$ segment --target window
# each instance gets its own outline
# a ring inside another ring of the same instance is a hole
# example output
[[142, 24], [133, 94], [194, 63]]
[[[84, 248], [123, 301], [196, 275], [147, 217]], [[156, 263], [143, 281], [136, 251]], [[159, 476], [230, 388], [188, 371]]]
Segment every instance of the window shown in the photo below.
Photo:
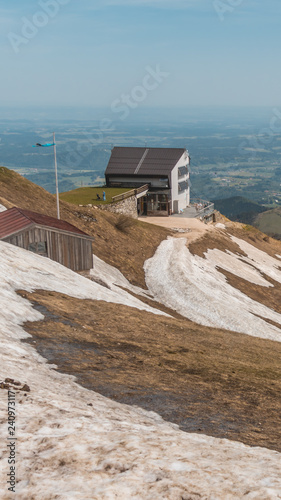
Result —
[[47, 243], [45, 242], [38, 242], [37, 245], [37, 252], [41, 254], [43, 253], [47, 253]]
[[37, 252], [37, 244], [35, 243], [33, 243], [29, 245], [28, 250], [33, 252]]
[[178, 170], [178, 177], [182, 177], [187, 175], [188, 174], [188, 170], [187, 166], [182, 166], [184, 167], [179, 167]]
[[178, 187], [179, 190], [178, 191], [179, 194], [188, 189], [188, 182], [186, 181], [182, 181], [184, 182], [179, 182]]
[[43, 242], [37, 242], [29, 244], [28, 250], [41, 255], [47, 255], [47, 242], [41, 241]]

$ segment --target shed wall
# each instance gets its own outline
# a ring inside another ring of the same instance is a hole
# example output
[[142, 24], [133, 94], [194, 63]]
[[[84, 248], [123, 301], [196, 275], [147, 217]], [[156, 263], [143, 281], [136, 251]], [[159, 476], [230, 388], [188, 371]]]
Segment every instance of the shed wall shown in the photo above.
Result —
[[74, 236], [40, 228], [32, 228], [19, 234], [8, 237], [3, 240], [21, 248], [29, 249], [29, 245], [33, 243], [46, 242], [47, 244], [47, 257], [75, 271], [80, 271], [90, 269], [93, 267], [92, 249], [92, 244], [91, 240], [84, 239], [74, 235]]

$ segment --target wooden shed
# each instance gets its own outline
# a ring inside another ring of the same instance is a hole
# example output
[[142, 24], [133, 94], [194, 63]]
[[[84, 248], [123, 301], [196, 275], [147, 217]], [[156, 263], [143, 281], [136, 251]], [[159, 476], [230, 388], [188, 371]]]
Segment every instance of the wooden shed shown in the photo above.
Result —
[[0, 240], [1, 240], [49, 258], [75, 271], [89, 270], [93, 267], [92, 244], [93, 238], [68, 222], [27, 210], [15, 207], [0, 213]]

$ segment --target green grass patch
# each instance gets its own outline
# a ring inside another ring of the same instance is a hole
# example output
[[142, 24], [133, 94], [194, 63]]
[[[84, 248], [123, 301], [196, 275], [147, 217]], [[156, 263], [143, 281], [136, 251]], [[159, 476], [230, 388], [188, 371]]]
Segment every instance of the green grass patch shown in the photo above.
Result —
[[[112, 203], [112, 197], [116, 196], [131, 190], [132, 189], [116, 188], [109, 188], [101, 186], [96, 187], [83, 187], [73, 190], [66, 192], [60, 194], [60, 199], [67, 202], [77, 205], [86, 205], [90, 204], [95, 205], [109, 204]], [[106, 201], [103, 200], [103, 190], [106, 194]], [[99, 200], [97, 195], [99, 195], [101, 199]]]
[[263, 232], [267, 234], [281, 235], [281, 207], [265, 212], [262, 214], [260, 214], [256, 221], [256, 226]]
[[253, 231], [254, 230], [253, 226], [249, 225], [244, 225], [243, 228], [243, 230], [248, 231]]

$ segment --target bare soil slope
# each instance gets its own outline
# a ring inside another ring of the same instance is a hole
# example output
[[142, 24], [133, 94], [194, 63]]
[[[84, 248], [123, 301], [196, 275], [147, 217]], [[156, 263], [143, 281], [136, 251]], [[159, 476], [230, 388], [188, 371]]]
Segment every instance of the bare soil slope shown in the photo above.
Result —
[[188, 320], [180, 317], [160, 317], [125, 306], [95, 301], [74, 299], [64, 295], [51, 292], [38, 291], [32, 294], [21, 291], [21, 295], [31, 300], [36, 308], [46, 316], [44, 322], [26, 323], [24, 328], [33, 335], [29, 342], [36, 347], [39, 353], [57, 365], [59, 370], [76, 376], [80, 384], [122, 403], [133, 404], [158, 412], [164, 419], [177, 423], [183, 430], [236, 440], [254, 446], [262, 446], [281, 451], [281, 344], [223, 330], [199, 326]]

